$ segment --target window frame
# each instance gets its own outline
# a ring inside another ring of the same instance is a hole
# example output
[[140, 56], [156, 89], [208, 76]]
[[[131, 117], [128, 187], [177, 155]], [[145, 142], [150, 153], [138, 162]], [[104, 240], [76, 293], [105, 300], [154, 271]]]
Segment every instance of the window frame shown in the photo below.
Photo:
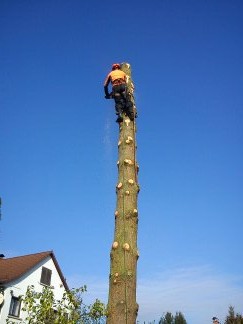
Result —
[[21, 304], [21, 299], [20, 297], [12, 296], [11, 299], [9, 310], [9, 311], [8, 315], [13, 317], [16, 318], [20, 318]]
[[51, 284], [52, 270], [43, 266], [42, 269], [41, 273], [40, 282], [42, 285], [49, 286], [50, 288]]

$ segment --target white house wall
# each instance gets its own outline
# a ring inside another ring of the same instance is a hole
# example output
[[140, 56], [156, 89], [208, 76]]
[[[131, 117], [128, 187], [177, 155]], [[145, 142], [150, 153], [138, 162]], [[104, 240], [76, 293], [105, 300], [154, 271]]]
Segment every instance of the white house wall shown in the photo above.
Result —
[[16, 320], [15, 318], [9, 316], [9, 311], [11, 299], [12, 295], [18, 297], [25, 294], [28, 286], [34, 285], [36, 292], [41, 292], [44, 286], [44, 285], [40, 283], [40, 280], [43, 266], [51, 270], [52, 270], [51, 282], [51, 286], [53, 286], [54, 296], [56, 300], [61, 299], [65, 290], [64, 286], [53, 261], [51, 257], [47, 257], [47, 258], [34, 267], [24, 275], [20, 278], [10, 283], [5, 285], [4, 296], [4, 303], [1, 309], [0, 316], [0, 324], [5, 324], [7, 318], [12, 319], [10, 320], [19, 323], [21, 318], [21, 320], [24, 320], [26, 316], [25, 312], [20, 311], [20, 319]]

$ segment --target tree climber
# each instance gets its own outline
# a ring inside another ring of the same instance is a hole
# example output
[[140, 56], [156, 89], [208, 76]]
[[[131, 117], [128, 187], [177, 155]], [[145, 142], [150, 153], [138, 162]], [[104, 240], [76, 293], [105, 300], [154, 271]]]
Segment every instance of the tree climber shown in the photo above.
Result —
[[[132, 120], [134, 119], [133, 106], [133, 105], [127, 93], [127, 76], [121, 69], [120, 64], [116, 63], [112, 65], [112, 70], [107, 76], [104, 83], [105, 98], [108, 99], [114, 98], [115, 104], [116, 113], [118, 116], [116, 122], [120, 123], [123, 119], [122, 117], [122, 113], [124, 113]], [[112, 91], [110, 94], [108, 88], [110, 81], [112, 85]]]

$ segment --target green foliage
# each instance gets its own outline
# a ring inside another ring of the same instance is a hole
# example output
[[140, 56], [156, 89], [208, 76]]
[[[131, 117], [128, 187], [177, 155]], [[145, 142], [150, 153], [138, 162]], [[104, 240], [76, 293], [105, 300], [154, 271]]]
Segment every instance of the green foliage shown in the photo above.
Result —
[[159, 324], [187, 324], [186, 319], [185, 321], [184, 315], [180, 312], [176, 312], [176, 314], [174, 317], [171, 312], [167, 312], [164, 316], [162, 316], [159, 322]]
[[176, 314], [174, 318], [174, 324], [187, 324], [187, 323], [184, 316], [181, 312], [176, 312]]
[[162, 317], [159, 322], [159, 324], [174, 324], [174, 318], [172, 314], [173, 313], [168, 312], [163, 316]]
[[[53, 289], [46, 287], [43, 288], [42, 292], [35, 292], [34, 286], [29, 286], [25, 295], [22, 299], [22, 303], [23, 305], [22, 310], [28, 314], [25, 320], [18, 323], [29, 324], [36, 324], [34, 323], [43, 324], [98, 324], [105, 323], [105, 319], [106, 309], [104, 304], [97, 299], [93, 304], [88, 306], [83, 303], [82, 295], [87, 291], [86, 286], [68, 291], [64, 292], [61, 300], [55, 300]], [[7, 324], [17, 323], [8, 319]]]
[[228, 314], [226, 318], [224, 323], [227, 324], [243, 324], [243, 316], [240, 314], [239, 313], [235, 314], [234, 308], [233, 306], [229, 306]]

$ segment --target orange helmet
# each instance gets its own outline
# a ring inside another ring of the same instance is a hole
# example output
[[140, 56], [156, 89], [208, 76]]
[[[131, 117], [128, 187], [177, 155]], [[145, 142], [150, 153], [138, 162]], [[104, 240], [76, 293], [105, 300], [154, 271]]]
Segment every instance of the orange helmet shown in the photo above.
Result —
[[112, 70], [119, 69], [120, 69], [120, 64], [118, 63], [116, 63], [112, 65]]

